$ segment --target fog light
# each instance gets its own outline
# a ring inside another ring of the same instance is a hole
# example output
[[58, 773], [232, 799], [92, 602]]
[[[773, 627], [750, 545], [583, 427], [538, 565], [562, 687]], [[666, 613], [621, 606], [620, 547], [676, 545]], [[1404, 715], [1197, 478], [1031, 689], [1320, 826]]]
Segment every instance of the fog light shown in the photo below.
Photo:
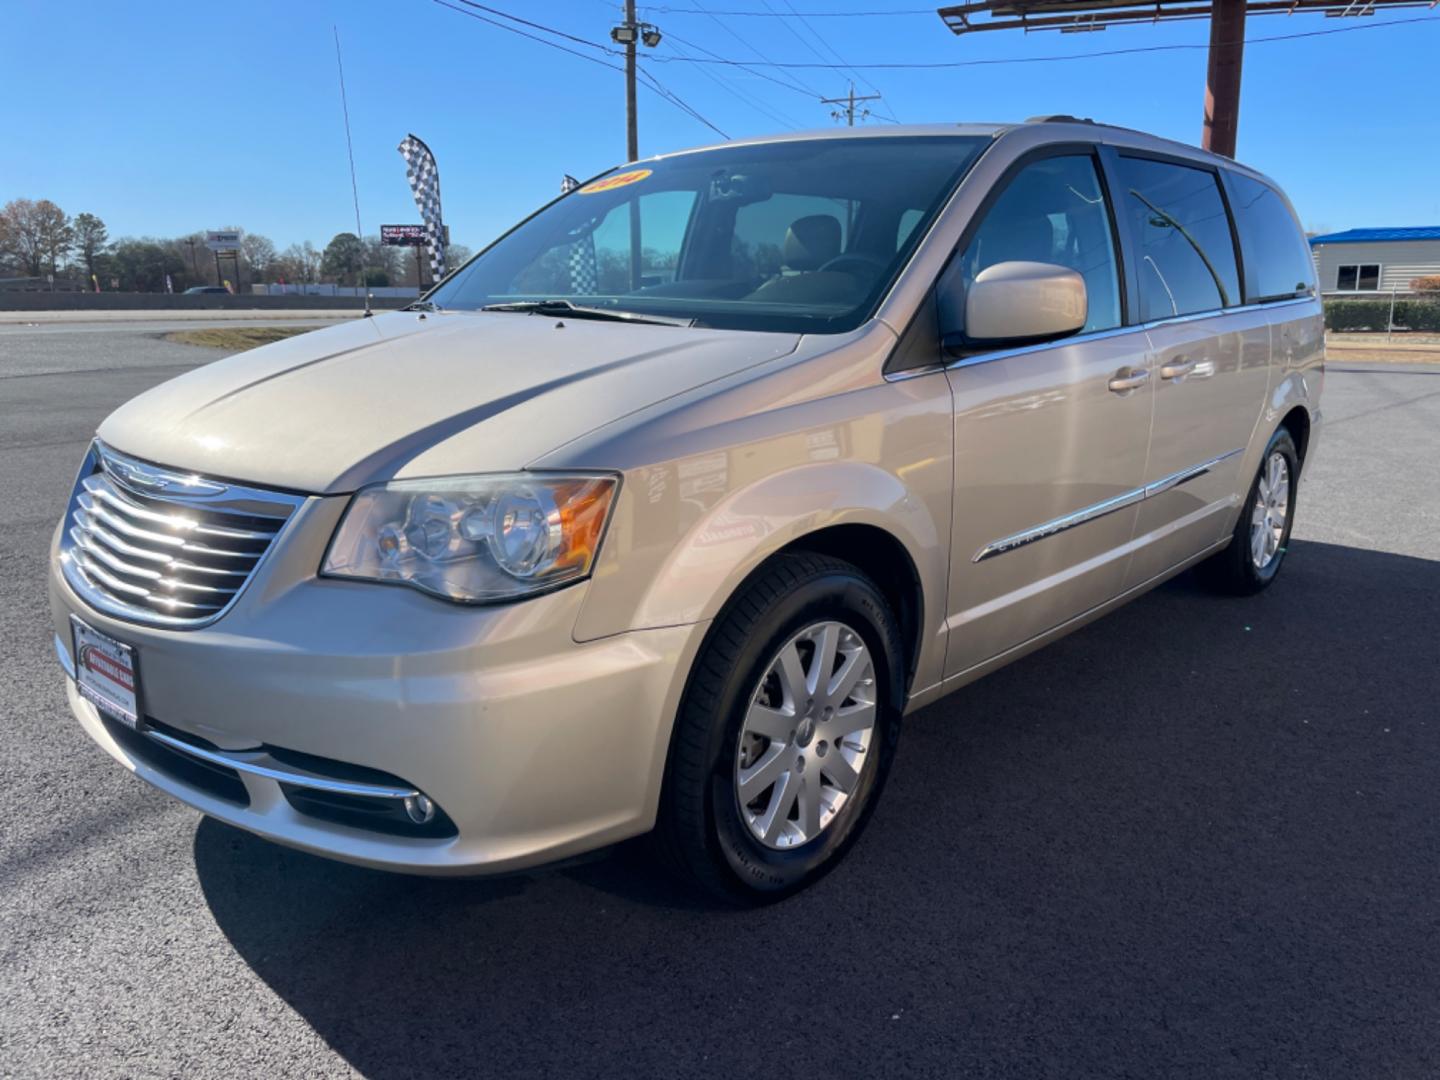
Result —
[[435, 807], [433, 801], [423, 794], [418, 794], [404, 798], [404, 809], [411, 821], [418, 825], [429, 824], [435, 817]]

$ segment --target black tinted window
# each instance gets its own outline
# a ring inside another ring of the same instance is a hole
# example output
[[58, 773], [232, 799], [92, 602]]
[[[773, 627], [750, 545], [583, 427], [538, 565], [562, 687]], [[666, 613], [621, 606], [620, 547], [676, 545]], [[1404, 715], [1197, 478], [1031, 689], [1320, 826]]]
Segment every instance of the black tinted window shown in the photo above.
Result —
[[1245, 176], [1231, 172], [1230, 177], [1234, 213], [1243, 255], [1246, 301], [1253, 302], [1309, 294], [1313, 281], [1313, 265], [1309, 247], [1282, 197], [1268, 185]]
[[1025, 261], [1055, 264], [1075, 270], [1085, 278], [1088, 305], [1085, 331], [1114, 328], [1121, 323], [1115, 250], [1109, 217], [1092, 157], [1079, 155], [1043, 159], [1021, 169], [993, 204], [962, 255], [961, 267], [966, 288], [979, 272], [1000, 262]]
[[1241, 302], [1235, 254], [1228, 216], [1214, 175], [1206, 170], [1144, 159], [1121, 157], [1118, 166], [1121, 191], [1116, 195], [1125, 209], [1135, 246], [1142, 321], [1213, 310]]

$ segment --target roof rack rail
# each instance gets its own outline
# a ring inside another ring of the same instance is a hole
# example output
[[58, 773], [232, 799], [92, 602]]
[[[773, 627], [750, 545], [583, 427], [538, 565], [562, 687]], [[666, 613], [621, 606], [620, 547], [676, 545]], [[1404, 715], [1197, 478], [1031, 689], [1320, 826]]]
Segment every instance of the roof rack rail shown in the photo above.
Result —
[[1082, 118], [1067, 114], [1054, 114], [1052, 115], [1040, 115], [1027, 118], [1025, 123], [1062, 122], [1081, 123], [1095, 125], [1096, 121], [1090, 118]]

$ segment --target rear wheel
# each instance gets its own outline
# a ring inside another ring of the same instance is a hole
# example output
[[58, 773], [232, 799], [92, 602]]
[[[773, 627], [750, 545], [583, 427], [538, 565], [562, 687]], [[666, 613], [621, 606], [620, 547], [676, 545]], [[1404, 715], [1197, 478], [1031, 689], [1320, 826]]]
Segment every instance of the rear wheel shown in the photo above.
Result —
[[1299, 462], [1294, 442], [1287, 428], [1281, 427], [1271, 438], [1240, 514], [1230, 545], [1200, 565], [1201, 578], [1219, 591], [1237, 595], [1254, 594], [1267, 587], [1277, 576], [1287, 551], [1293, 523], [1299, 473]]
[[811, 883], [830, 869], [853, 843], [877, 800], [898, 740], [903, 683], [897, 622], [876, 585], [850, 563], [819, 555], [797, 554], [779, 557], [750, 582], [722, 616], [696, 663], [679, 717], [668, 764], [656, 837], [669, 862], [691, 881], [727, 900], [753, 903], [778, 899]]

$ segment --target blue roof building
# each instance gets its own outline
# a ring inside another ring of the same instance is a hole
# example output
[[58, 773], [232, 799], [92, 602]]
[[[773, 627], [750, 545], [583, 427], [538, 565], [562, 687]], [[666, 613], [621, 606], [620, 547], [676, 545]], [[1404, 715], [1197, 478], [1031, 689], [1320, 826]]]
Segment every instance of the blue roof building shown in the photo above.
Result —
[[1440, 226], [1360, 228], [1310, 237], [1321, 293], [1348, 295], [1410, 291], [1414, 278], [1440, 275]]

